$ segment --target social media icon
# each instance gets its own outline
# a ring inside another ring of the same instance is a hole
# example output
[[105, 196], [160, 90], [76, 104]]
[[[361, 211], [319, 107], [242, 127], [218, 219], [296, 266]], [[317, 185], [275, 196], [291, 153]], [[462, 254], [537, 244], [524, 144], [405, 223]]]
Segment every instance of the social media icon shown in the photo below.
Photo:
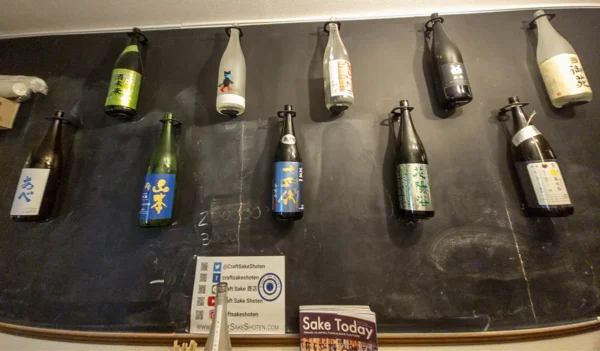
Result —
[[211, 293], [215, 295], [217, 294], [217, 285], [212, 285]]
[[211, 321], [214, 317], [214, 312], [215, 310], [213, 309], [209, 311], [209, 318]]
[[208, 301], [208, 306], [215, 306], [216, 302], [216, 297], [214, 296], [209, 296]]
[[219, 273], [214, 273], [213, 275], [212, 282], [215, 283], [219, 283], [221, 280], [221, 274]]
[[222, 268], [222, 263], [220, 262], [214, 262], [213, 267], [213, 271], [216, 272], [221, 272]]

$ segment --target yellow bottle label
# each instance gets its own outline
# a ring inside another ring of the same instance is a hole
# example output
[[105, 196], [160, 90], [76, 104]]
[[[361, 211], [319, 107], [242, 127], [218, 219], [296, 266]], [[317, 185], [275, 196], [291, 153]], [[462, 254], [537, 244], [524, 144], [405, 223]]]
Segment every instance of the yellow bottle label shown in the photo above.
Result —
[[587, 78], [577, 55], [573, 54], [560, 54], [542, 62], [539, 66], [541, 74], [551, 101], [566, 97], [592, 92]]

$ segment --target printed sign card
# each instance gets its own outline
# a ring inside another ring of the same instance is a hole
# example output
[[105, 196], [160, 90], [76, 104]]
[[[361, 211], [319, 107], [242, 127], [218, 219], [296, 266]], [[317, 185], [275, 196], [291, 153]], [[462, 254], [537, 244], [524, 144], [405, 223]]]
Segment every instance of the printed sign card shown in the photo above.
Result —
[[190, 333], [209, 334], [216, 303], [216, 289], [218, 283], [223, 282], [228, 283], [228, 320], [230, 334], [285, 334], [285, 256], [250, 256], [248, 257], [196, 257], [196, 269], [190, 319]]

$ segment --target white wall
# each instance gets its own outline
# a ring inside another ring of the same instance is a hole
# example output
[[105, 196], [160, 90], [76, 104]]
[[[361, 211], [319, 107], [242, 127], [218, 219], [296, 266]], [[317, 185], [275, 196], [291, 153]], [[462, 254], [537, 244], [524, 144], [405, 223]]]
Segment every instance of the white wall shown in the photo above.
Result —
[[41, 34], [93, 32], [100, 31], [123, 31], [135, 26], [147, 29], [165, 27], [177, 28], [211, 26], [223, 26], [235, 23], [242, 24], [299, 21], [320, 21], [335, 17], [339, 19], [416, 16], [421, 15], [428, 15], [433, 12], [450, 13], [479, 12], [510, 9], [564, 7], [600, 7], [600, 0], [462, 0], [458, 1], [438, 0], [0, 0], [0, 37], [28, 36]]
[[[569, 350], [577, 351], [600, 350], [600, 330], [583, 334], [555, 339], [550, 339], [539, 341], [485, 345], [453, 346], [415, 346], [381, 347], [381, 351], [463, 351], [542, 351]], [[172, 347], [158, 347], [103, 345], [80, 344], [38, 340], [19, 337], [4, 334], [0, 334], [0, 350], [23, 351], [172, 351]], [[300, 347], [287, 347], [283, 348], [271, 347], [254, 347], [242, 348], [234, 347], [234, 351], [297, 351]]]

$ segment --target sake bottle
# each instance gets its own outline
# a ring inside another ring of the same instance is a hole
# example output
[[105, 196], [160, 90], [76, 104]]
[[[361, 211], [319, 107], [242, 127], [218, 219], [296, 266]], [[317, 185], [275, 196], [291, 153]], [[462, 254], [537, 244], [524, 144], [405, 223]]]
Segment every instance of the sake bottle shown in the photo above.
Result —
[[229, 328], [227, 314], [227, 295], [228, 283], [222, 282], [217, 285], [217, 294], [215, 311], [211, 326], [204, 349], [206, 351], [231, 351], [232, 349], [229, 333]]
[[443, 108], [448, 109], [452, 109], [469, 103], [473, 97], [464, 62], [460, 51], [457, 45], [450, 40], [443, 27], [444, 19], [435, 12], [428, 23], [432, 23], [432, 27], [427, 27], [428, 31], [432, 31], [433, 35], [431, 52], [434, 65], [435, 77], [438, 99]]
[[534, 13], [535, 23], [537, 27], [538, 40], [536, 53], [538, 65], [549, 97], [553, 106], [559, 108], [571, 103], [585, 103], [592, 100], [592, 91], [588, 80], [583, 69], [581, 62], [571, 44], [556, 31], [550, 23], [548, 17], [542, 9]]
[[522, 108], [528, 103], [521, 103], [516, 95], [508, 99], [509, 105], [500, 111], [504, 112], [511, 111], [514, 124], [514, 133], [511, 141], [513, 160], [516, 170], [525, 197], [524, 210], [530, 216], [557, 217], [568, 216], [574, 213], [574, 208], [572, 204], [559, 166], [557, 162], [557, 157], [546, 138], [542, 135], [536, 127], [529, 122]]
[[246, 72], [246, 65], [245, 60], [240, 43], [240, 39], [242, 32], [239, 27], [230, 27], [225, 30], [230, 38], [228, 44], [220, 62], [217, 86], [217, 95], [216, 108], [219, 113], [233, 117], [240, 115], [244, 112], [245, 108]]
[[274, 163], [272, 195], [273, 199], [272, 208], [273, 217], [277, 220], [282, 220], [295, 221], [303, 218], [303, 213], [304, 209], [302, 192], [303, 180], [303, 163], [298, 148], [292, 120], [296, 115], [291, 105], [285, 105], [284, 111], [278, 111], [278, 116], [284, 119], [284, 123], [277, 149]]
[[161, 121], [163, 125], [158, 145], [155, 149], [148, 167], [141, 199], [141, 207], [139, 215], [139, 227], [158, 227], [170, 225], [173, 221], [173, 209], [176, 191], [176, 180], [178, 169], [178, 161], [172, 128], [174, 124], [181, 125], [178, 121], [174, 120], [172, 113], [166, 113], [165, 118]]
[[144, 36], [139, 28], [133, 28], [132, 32], [128, 34], [130, 37], [129, 43], [118, 58], [113, 69], [105, 104], [105, 112], [108, 116], [127, 118], [133, 118], [136, 113], [140, 88], [144, 72], [142, 60], [140, 53], [140, 44], [146, 44], [148, 39]]
[[399, 118], [400, 126], [395, 152], [397, 185], [400, 205], [400, 212], [401, 216], [410, 219], [427, 219], [434, 216], [434, 211], [430, 187], [431, 185], [428, 170], [428, 161], [425, 149], [415, 129], [410, 113], [414, 108], [409, 106], [408, 100], [401, 100], [399, 107], [395, 108], [392, 112], [395, 118]]
[[50, 218], [56, 198], [60, 180], [63, 162], [61, 143], [61, 127], [63, 123], [71, 124], [64, 116], [64, 111], [56, 111], [53, 117], [49, 118], [51, 123], [44, 137], [29, 155], [21, 172], [10, 214], [14, 221], [42, 221]]
[[339, 23], [333, 22], [329, 22], [325, 24], [325, 31], [329, 36], [328, 42], [325, 50], [323, 62], [325, 99], [326, 107], [334, 113], [340, 113], [353, 104], [354, 100], [351, 65], [347, 51], [341, 39], [339, 31]]

